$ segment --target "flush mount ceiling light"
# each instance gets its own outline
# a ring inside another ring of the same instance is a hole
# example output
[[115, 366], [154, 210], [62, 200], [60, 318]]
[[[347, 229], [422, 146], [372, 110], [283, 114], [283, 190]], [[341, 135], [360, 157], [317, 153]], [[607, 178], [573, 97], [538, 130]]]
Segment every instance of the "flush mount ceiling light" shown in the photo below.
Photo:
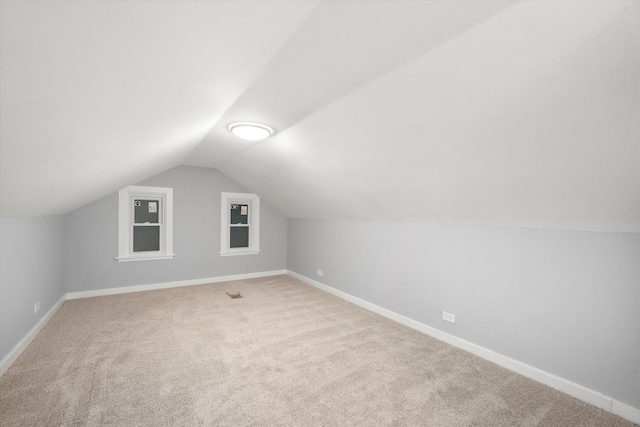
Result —
[[229, 125], [228, 128], [233, 134], [243, 139], [255, 141], [265, 139], [272, 135], [274, 133], [274, 129], [268, 126], [261, 124], [257, 123], [245, 122], [237, 122]]

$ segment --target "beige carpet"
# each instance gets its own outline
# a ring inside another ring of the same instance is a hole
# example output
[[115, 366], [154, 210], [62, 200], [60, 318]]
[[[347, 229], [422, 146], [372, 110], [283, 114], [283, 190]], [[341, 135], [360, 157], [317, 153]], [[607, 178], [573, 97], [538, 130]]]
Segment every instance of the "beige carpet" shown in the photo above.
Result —
[[[118, 426], [189, 426], [206, 425], [229, 426], [352, 426], [632, 426], [629, 422], [309, 286], [288, 276], [274, 277], [67, 301], [10, 369], [0, 379], [0, 425], [5, 426], [111, 425]], [[244, 298], [232, 299], [225, 293], [239, 291]]]

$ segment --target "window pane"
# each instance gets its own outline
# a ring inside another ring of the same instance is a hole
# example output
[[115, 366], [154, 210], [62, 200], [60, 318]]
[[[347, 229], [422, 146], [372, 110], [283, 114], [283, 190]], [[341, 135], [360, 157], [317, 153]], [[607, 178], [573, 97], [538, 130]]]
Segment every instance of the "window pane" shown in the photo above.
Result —
[[152, 251], [160, 251], [160, 226], [133, 226], [133, 252]]
[[249, 227], [230, 227], [230, 248], [245, 248], [249, 247]]
[[230, 209], [230, 224], [248, 224], [248, 205], [244, 204], [231, 204]]
[[134, 223], [159, 223], [160, 200], [134, 200]]

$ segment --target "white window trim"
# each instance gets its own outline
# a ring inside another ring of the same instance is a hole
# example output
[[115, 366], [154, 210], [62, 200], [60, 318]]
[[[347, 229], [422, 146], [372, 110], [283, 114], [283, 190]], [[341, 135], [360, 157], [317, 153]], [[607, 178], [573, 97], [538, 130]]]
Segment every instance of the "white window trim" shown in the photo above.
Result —
[[[239, 193], [221, 192], [221, 235], [220, 256], [248, 255], [260, 254], [259, 242], [260, 230], [259, 232], [260, 218], [260, 198], [254, 194], [246, 193]], [[249, 205], [249, 216], [248, 220], [249, 228], [249, 248], [230, 248], [230, 204], [245, 204]]]
[[[167, 259], [175, 257], [173, 250], [173, 188], [137, 186], [129, 186], [119, 191], [119, 237], [118, 256], [115, 260], [122, 261], [137, 261]], [[160, 251], [133, 252], [133, 229], [134, 199], [139, 199], [141, 198], [147, 198], [160, 200], [160, 216], [161, 220], [160, 243]]]

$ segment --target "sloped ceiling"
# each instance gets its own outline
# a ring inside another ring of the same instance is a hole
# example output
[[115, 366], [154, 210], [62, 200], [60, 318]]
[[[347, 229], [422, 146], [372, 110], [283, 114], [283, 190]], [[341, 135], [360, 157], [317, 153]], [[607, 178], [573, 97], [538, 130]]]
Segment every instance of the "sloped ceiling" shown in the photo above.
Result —
[[[290, 217], [410, 221], [451, 224], [640, 232], [640, 1], [530, 1], [394, 1], [115, 2], [1, 1], [0, 181], [2, 217], [62, 214], [179, 164], [216, 167]], [[276, 127], [277, 135], [258, 143], [237, 140], [225, 129], [232, 121], [259, 121]]]

